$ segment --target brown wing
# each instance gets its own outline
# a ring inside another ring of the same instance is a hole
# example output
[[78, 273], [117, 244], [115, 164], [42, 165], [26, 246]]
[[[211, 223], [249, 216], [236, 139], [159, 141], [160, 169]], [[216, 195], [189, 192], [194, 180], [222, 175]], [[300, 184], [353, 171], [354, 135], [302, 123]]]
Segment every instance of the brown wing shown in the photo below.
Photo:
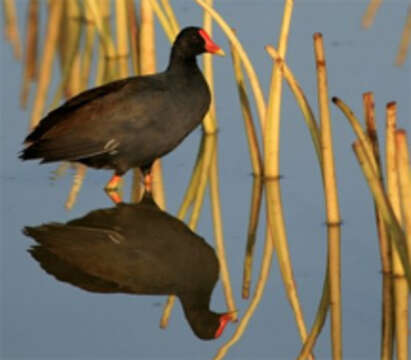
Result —
[[83, 92], [69, 100], [58, 108], [52, 111], [44, 118], [41, 121], [35, 129], [25, 138], [24, 143], [30, 143], [39, 140], [45, 133], [65, 119], [68, 114], [82, 106], [95, 100], [117, 91], [124, 87], [130, 79], [122, 79]]

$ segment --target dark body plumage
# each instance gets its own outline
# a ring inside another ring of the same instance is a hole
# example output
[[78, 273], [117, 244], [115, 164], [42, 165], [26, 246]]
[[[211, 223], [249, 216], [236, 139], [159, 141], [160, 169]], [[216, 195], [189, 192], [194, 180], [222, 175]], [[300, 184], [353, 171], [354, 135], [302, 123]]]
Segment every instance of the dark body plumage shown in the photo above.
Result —
[[41, 159], [41, 162], [66, 161], [77, 161], [92, 167], [114, 169], [116, 174], [120, 176], [132, 167], [140, 167], [144, 170], [149, 170], [154, 160], [166, 154], [176, 147], [192, 130], [200, 124], [209, 107], [210, 101], [210, 92], [196, 61], [196, 56], [206, 51], [204, 39], [199, 35], [199, 28], [190, 27], [181, 31], [172, 47], [169, 64], [165, 71], [154, 75], [132, 77], [107, 84], [81, 93], [47, 115], [24, 141], [29, 145], [20, 154], [21, 159]]
[[218, 278], [219, 266], [214, 250], [200, 237], [191, 231], [184, 223], [159, 209], [150, 197], [145, 197], [141, 204], [120, 204], [116, 207], [92, 211], [84, 217], [62, 224], [53, 223], [35, 227], [28, 227], [24, 229], [25, 234], [36, 240], [40, 245], [30, 249], [31, 254], [41, 265], [43, 269], [61, 281], [67, 282], [89, 291], [105, 293], [118, 293], [164, 295], [173, 294], [177, 295], [181, 301], [187, 319], [196, 335], [203, 339], [214, 338], [221, 314], [210, 311], [209, 306], [212, 291]]

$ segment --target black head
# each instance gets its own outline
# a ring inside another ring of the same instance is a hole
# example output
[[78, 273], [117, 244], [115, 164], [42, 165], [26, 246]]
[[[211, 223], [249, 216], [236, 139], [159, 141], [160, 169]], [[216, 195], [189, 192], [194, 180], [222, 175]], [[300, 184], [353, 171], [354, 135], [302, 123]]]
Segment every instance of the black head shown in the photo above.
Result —
[[209, 340], [216, 339], [221, 336], [227, 324], [232, 321], [232, 317], [230, 313], [216, 313], [209, 310], [203, 309], [192, 309], [188, 310], [188, 308], [185, 313], [188, 321], [192, 329], [196, 336], [203, 340]]
[[207, 33], [202, 29], [198, 27], [186, 27], [178, 34], [174, 42], [172, 52], [173, 56], [177, 56], [181, 58], [192, 58], [205, 52], [220, 55], [224, 55], [224, 53], [218, 45], [214, 43]]

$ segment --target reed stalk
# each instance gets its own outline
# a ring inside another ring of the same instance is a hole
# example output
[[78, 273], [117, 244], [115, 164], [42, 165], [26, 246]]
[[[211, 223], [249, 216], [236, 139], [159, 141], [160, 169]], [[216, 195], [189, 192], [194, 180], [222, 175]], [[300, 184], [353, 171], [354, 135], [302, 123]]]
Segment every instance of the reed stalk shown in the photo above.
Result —
[[174, 31], [170, 22], [166, 15], [158, 3], [157, 0], [148, 0], [152, 9], [156, 15], [161, 25], [164, 30], [167, 37], [171, 44], [174, 40], [176, 35], [177, 35]]
[[[393, 340], [394, 328], [393, 303], [392, 262], [391, 249], [385, 224], [376, 203], [374, 202], [375, 211], [379, 242], [383, 276], [382, 279], [382, 315], [381, 350], [381, 360], [388, 360], [393, 358]], [[373, 93], [368, 92], [363, 94], [364, 115], [368, 137], [371, 143], [378, 170], [381, 183], [383, 183], [383, 177], [381, 165], [378, 138], [375, 119], [375, 109]]]
[[[325, 322], [329, 307], [330, 303], [329, 275], [329, 271], [328, 262], [327, 262], [321, 298], [319, 303], [314, 321], [310, 331], [298, 356], [296, 360], [302, 360], [306, 359], [313, 350], [317, 340], [320, 334]], [[329, 231], [336, 231], [336, 227], [332, 227], [327, 229]], [[333, 237], [335, 235], [328, 234], [329, 237]]]
[[280, 60], [276, 62], [273, 71], [271, 81], [269, 99], [269, 104], [267, 110], [264, 132], [264, 173], [267, 180], [266, 187], [266, 203], [268, 216], [273, 240], [275, 237], [277, 254], [281, 272], [287, 295], [291, 306], [294, 312], [297, 325], [302, 341], [305, 341], [307, 333], [302, 310], [299, 301], [289, 253], [280, 189], [279, 178], [279, 130], [282, 86], [283, 68], [283, 60], [285, 57], [287, 46], [287, 42], [293, 6], [293, 1], [286, 1], [285, 4], [281, 32], [279, 38], [279, 50]]
[[240, 340], [246, 329], [253, 315], [261, 300], [270, 272], [272, 261], [273, 249], [274, 251], [273, 240], [271, 237], [271, 232], [267, 225], [266, 232], [266, 238], [263, 253], [263, 257], [261, 261], [260, 273], [253, 296], [247, 309], [238, 324], [233, 335], [225, 344], [221, 346], [213, 359], [216, 360], [222, 360], [231, 347]]
[[22, 48], [17, 20], [15, 2], [12, 0], [3, 0], [4, 10], [5, 29], [4, 30], [6, 39], [9, 41], [13, 48], [15, 58], [20, 60], [22, 52]]
[[218, 146], [216, 135], [214, 152], [213, 153], [209, 171], [210, 189], [210, 194], [211, 200], [214, 235], [217, 255], [219, 260], [220, 268], [220, 277], [222, 282], [226, 300], [227, 307], [231, 315], [232, 320], [236, 321], [238, 317], [237, 315], [236, 306], [231, 285], [230, 276], [226, 258], [224, 243], [222, 218], [221, 211], [221, 204], [219, 192], [218, 167]]
[[406, 59], [408, 50], [410, 44], [411, 38], [411, 6], [408, 7], [408, 8], [406, 20], [402, 34], [395, 62], [396, 65], [399, 66], [403, 65]]
[[[396, 247], [392, 243], [392, 251], [394, 283], [394, 304], [395, 324], [396, 346], [396, 356], [398, 360], [408, 360], [408, 290], [407, 283], [404, 276], [404, 270]], [[387, 185], [387, 193], [395, 216], [399, 224], [402, 224], [401, 208], [398, 177], [398, 172], [396, 158], [395, 133], [396, 129], [396, 104], [392, 102], [387, 104], [386, 113], [386, 163]]]
[[20, 103], [23, 108], [27, 107], [27, 103], [30, 87], [30, 83], [35, 81], [37, 76], [37, 57], [38, 37], [39, 0], [30, 0], [28, 7], [27, 19], [26, 36], [26, 43], [24, 61], [24, 71], [21, 91], [20, 98]]
[[103, 47], [104, 52], [107, 63], [106, 69], [107, 73], [106, 79], [111, 81], [117, 78], [117, 71], [116, 50], [107, 27], [104, 23], [104, 7], [108, 5], [103, 2], [95, 0], [86, 0], [86, 4], [88, 7], [95, 23], [98, 35]]
[[264, 129], [266, 111], [266, 107], [264, 97], [259, 80], [252, 64], [248, 57], [248, 56], [240, 42], [237, 37], [235, 33], [219, 13], [205, 2], [201, 0], [194, 0], [206, 11], [207, 11], [220, 27], [234, 47], [235, 47], [242, 62], [245, 70], [249, 79], [255, 100], [258, 114], [260, 119], [261, 129]]
[[139, 65], [139, 26], [137, 18], [134, 4], [134, 0], [127, 0], [127, 9], [128, 21], [130, 40], [131, 55], [134, 73], [136, 75], [140, 74]]
[[[278, 51], [279, 57], [273, 66], [270, 87], [265, 126], [264, 131], [264, 172], [266, 177], [275, 178], [279, 177], [280, 133], [280, 119], [282, 92], [283, 66], [287, 49], [287, 44], [290, 25], [294, 2], [293, 0], [286, 0], [285, 3], [281, 31], [278, 42]], [[268, 192], [266, 197], [269, 197]]]
[[[204, 131], [208, 134], [212, 134], [216, 132], [218, 128], [215, 109], [214, 82], [213, 59], [213, 55], [206, 53], [203, 56], [203, 73], [207, 83], [210, 90], [211, 97], [211, 101], [209, 109], [206, 115], [203, 120], [203, 125]], [[208, 12], [204, 11], [203, 29], [212, 37], [212, 17]], [[211, 7], [213, 6], [213, 0], [206, 0], [207, 4]]]
[[395, 246], [405, 273], [405, 275], [409, 289], [411, 286], [411, 274], [410, 265], [408, 259], [406, 240], [405, 235], [401, 227], [396, 218], [383, 186], [380, 181], [377, 175], [370, 166], [366, 153], [362, 145], [359, 141], [355, 141], [352, 146], [359, 163], [377, 206], [380, 211], [391, 237], [391, 241], [393, 241]]
[[[292, 72], [287, 65], [286, 62], [283, 62], [283, 73], [284, 77], [288, 84], [301, 110], [307, 126], [309, 130], [316, 153], [320, 166], [321, 167], [322, 160], [320, 132], [318, 126], [316, 119], [305, 95], [300, 85], [295, 78]], [[267, 45], [265, 48], [268, 54], [276, 61], [280, 61], [280, 56], [277, 50], [271, 45]]]
[[118, 78], [125, 78], [129, 75], [128, 64], [129, 55], [128, 40], [128, 31], [127, 4], [127, 0], [118, 0], [115, 2], [116, 10], [116, 23], [117, 45], [117, 55], [119, 63], [118, 74]]
[[239, 55], [235, 47], [230, 43], [231, 52], [234, 74], [237, 86], [240, 102], [241, 110], [243, 115], [245, 130], [247, 137], [251, 164], [254, 176], [261, 176], [263, 172], [262, 160], [258, 143], [257, 133], [254, 124], [250, 103], [248, 97]]
[[[154, 74], [156, 70], [155, 39], [154, 15], [152, 6], [153, 2], [150, 0], [142, 0], [140, 4], [141, 8], [140, 12], [141, 16], [140, 45], [140, 71], [141, 75], [147, 75]], [[153, 185], [152, 191], [154, 199], [159, 206], [164, 209], [166, 205], [166, 201], [162, 176], [162, 169], [160, 160], [159, 159], [154, 162], [152, 169]]]
[[408, 205], [411, 204], [411, 177], [409, 172], [410, 160], [408, 149], [407, 138], [405, 130], [401, 129], [397, 130], [395, 135], [396, 149], [396, 158], [398, 173], [398, 180], [400, 192], [400, 196], [402, 215], [407, 243], [408, 251], [408, 259], [411, 259], [411, 207]]
[[204, 134], [204, 153], [202, 162], [202, 166], [198, 180], [196, 196], [194, 201], [193, 206], [191, 217], [188, 225], [191, 229], [195, 229], [198, 223], [200, 215], [208, 180], [210, 172], [210, 168], [212, 161], [216, 145], [216, 136]]
[[50, 4], [50, 9], [48, 15], [46, 34], [39, 73], [39, 77], [37, 85], [36, 93], [30, 123], [30, 129], [33, 129], [37, 125], [41, 118], [44, 110], [48, 87], [50, 82], [52, 70], [52, 65], [56, 50], [60, 27], [59, 25], [61, 20], [64, 2], [57, 0], [52, 0]]
[[378, 174], [380, 171], [377, 165], [377, 163], [374, 155], [373, 146], [369, 137], [368, 137], [361, 124], [352, 111], [342, 100], [336, 97], [333, 97], [332, 100], [335, 105], [340, 108], [340, 109], [345, 115], [349, 121], [355, 133], [362, 144], [366, 152], [367, 156], [374, 171]]
[[145, 189], [143, 183], [143, 176], [141, 170], [137, 168], [133, 170], [132, 186], [131, 190], [131, 201], [134, 203], [139, 203], [142, 199], [144, 195], [145, 191]]
[[95, 25], [91, 15], [89, 7], [84, 7], [84, 16], [86, 24], [85, 33], [85, 42], [84, 47], [81, 64], [81, 78], [82, 88], [84, 89], [88, 88], [88, 84], [90, 75], [92, 61], [93, 55], [93, 47], [96, 33], [95, 29]]
[[66, 202], [65, 206], [67, 210], [71, 210], [73, 207], [77, 199], [78, 195], [79, 192], [81, 188], [86, 174], [87, 168], [83, 165], [77, 162], [76, 167], [76, 172], [73, 178], [73, 185], [66, 201]]
[[247, 241], [244, 262], [243, 274], [242, 297], [248, 300], [250, 291], [252, 275], [252, 270], [254, 251], [255, 244], [261, 205], [263, 185], [262, 178], [255, 176], [253, 182], [251, 202], [249, 222], [247, 234]]
[[178, 34], [179, 30], [180, 30], [180, 26], [172, 8], [169, 2], [169, 0], [161, 0], [163, 7], [168, 19], [169, 23], [174, 34]]
[[62, 56], [63, 72], [61, 80], [52, 102], [51, 108], [53, 109], [57, 107], [63, 95], [64, 88], [66, 91], [66, 97], [71, 98], [74, 94], [70, 86], [73, 67], [73, 65], [79, 49], [82, 27], [80, 20], [81, 18], [81, 11], [78, 0], [64, 0], [65, 8], [65, 24], [66, 28], [62, 42], [64, 45], [64, 51], [62, 51]]
[[381, 5], [383, 0], [370, 0], [369, 4], [363, 16], [362, 21], [362, 26], [365, 28], [369, 28], [372, 24], [374, 21], [377, 12]]
[[313, 37], [317, 71], [318, 100], [320, 117], [320, 127], [324, 185], [326, 208], [328, 235], [328, 259], [331, 317], [331, 327], [332, 349], [333, 359], [342, 359], [342, 327], [341, 304], [341, 276], [340, 243], [340, 226], [341, 222], [339, 209], [332, 139], [332, 133], [328, 101], [328, 89], [324, 47], [321, 33], [315, 33]]

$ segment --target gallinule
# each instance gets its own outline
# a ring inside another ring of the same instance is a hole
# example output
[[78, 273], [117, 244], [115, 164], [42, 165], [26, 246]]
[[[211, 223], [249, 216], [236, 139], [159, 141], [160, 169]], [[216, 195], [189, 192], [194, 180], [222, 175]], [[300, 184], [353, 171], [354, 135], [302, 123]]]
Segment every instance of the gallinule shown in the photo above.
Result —
[[214, 54], [224, 55], [223, 51], [211, 39], [203, 29], [195, 27], [187, 27], [180, 32], [172, 46], [168, 68], [165, 71], [154, 75], [133, 77], [112, 82], [96, 88], [88, 90], [74, 97], [55, 110], [50, 112], [25, 139], [27, 146], [20, 155], [20, 159], [41, 159], [42, 163], [58, 161], [76, 161], [95, 168], [111, 168], [116, 172], [106, 186], [108, 190], [115, 189], [121, 176], [131, 168], [140, 167], [149, 181], [150, 168], [154, 160], [170, 152], [195, 128], [200, 124], [209, 107], [210, 101], [210, 94], [208, 86], [196, 62], [196, 56], [206, 52]]
[[218, 278], [219, 266], [215, 251], [200, 237], [194, 233], [181, 221], [159, 209], [150, 197], [145, 197], [140, 204], [120, 204], [113, 208], [95, 210], [83, 217], [64, 224], [52, 223], [36, 227], [28, 227], [24, 229], [25, 234], [36, 240], [40, 245], [30, 249], [30, 253], [40, 264], [44, 270], [58, 279], [89, 291], [103, 293], [120, 293], [161, 295], [176, 294], [181, 301], [185, 315], [194, 333], [201, 339], [212, 339], [220, 336], [226, 325], [231, 319], [230, 313], [215, 313], [209, 309], [210, 298]]

